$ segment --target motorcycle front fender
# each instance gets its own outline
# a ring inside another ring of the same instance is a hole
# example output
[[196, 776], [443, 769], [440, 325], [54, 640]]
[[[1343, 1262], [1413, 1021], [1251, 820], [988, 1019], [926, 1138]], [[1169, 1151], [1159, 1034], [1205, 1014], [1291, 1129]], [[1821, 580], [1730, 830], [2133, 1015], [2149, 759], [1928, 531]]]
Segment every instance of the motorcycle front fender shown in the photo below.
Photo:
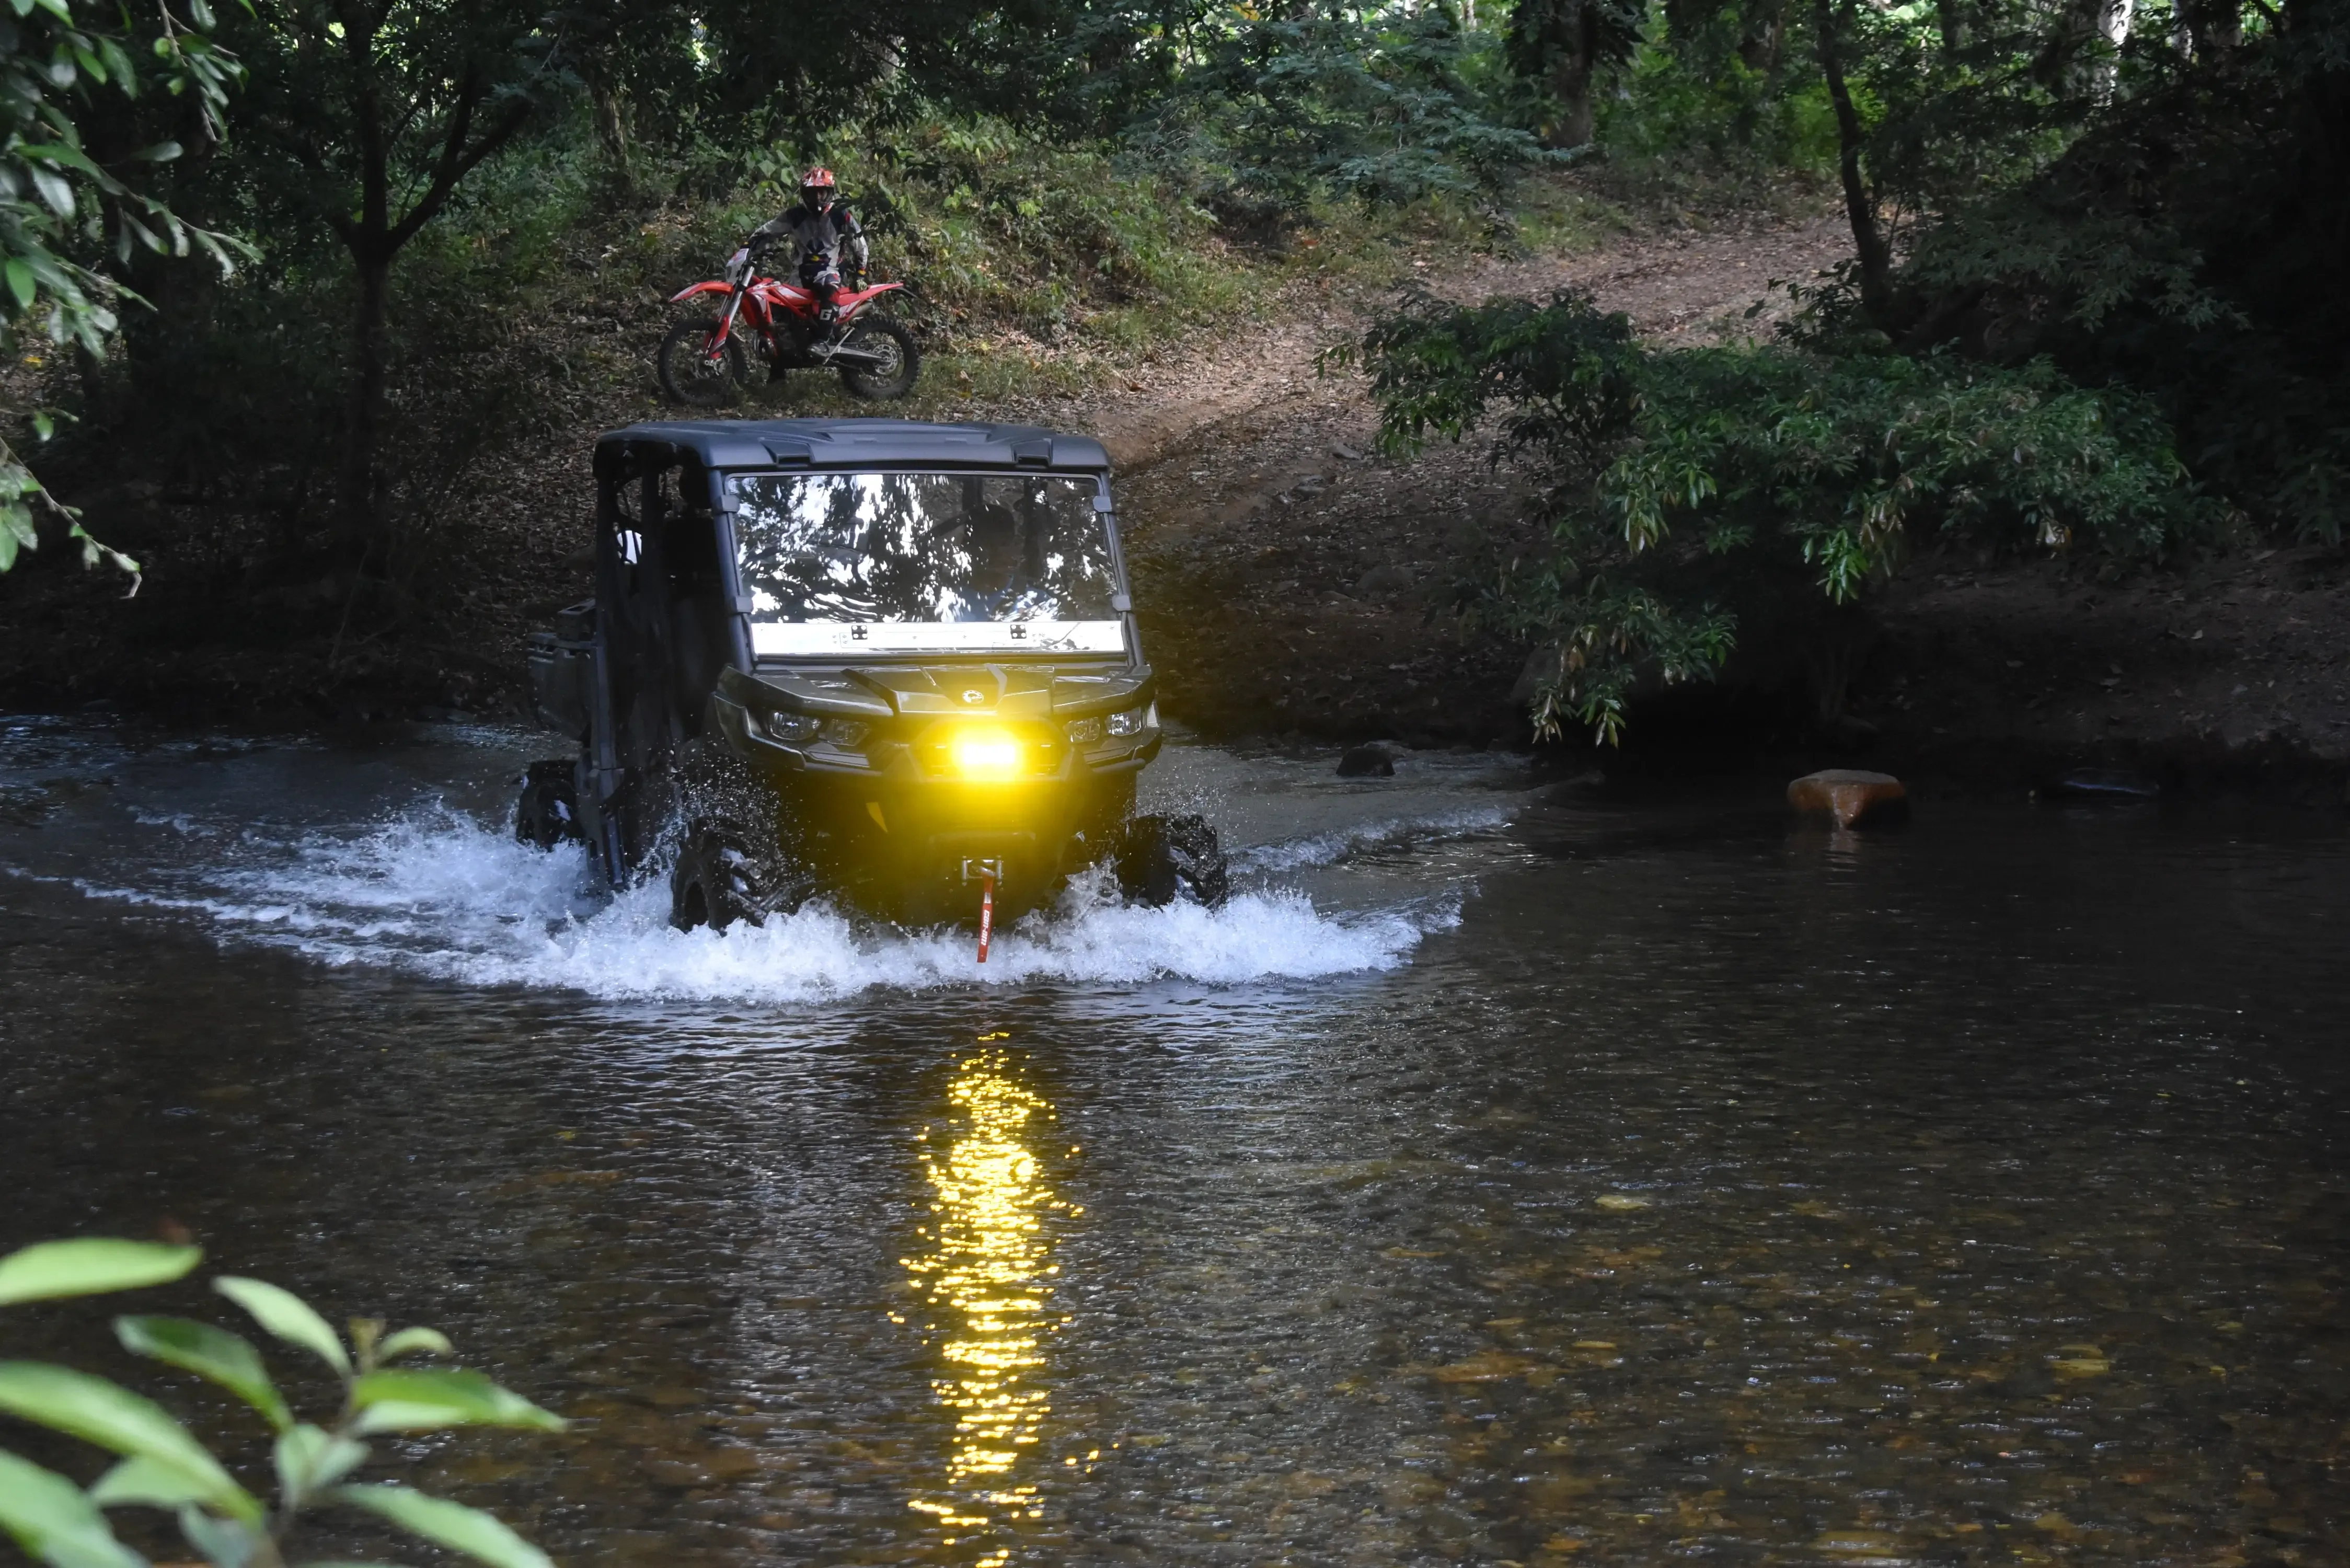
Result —
[[732, 286], [724, 282], [708, 281], [691, 286], [670, 297], [670, 303], [680, 303], [698, 296], [710, 293], [724, 293], [731, 292]]

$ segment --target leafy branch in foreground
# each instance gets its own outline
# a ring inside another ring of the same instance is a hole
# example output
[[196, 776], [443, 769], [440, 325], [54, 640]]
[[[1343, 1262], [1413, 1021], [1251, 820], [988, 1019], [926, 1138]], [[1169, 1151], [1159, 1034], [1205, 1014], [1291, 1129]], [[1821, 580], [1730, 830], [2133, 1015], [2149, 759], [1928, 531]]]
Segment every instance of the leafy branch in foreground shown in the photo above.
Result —
[[[117, 329], [112, 285], [76, 258], [78, 244], [109, 242], [118, 258], [127, 259], [134, 247], [180, 256], [200, 248], [227, 275], [235, 256], [254, 254], [244, 243], [184, 222], [161, 202], [134, 189], [87, 149], [78, 119], [98, 109], [98, 92], [134, 101], [151, 86], [192, 104], [200, 135], [218, 139], [223, 108], [241, 67], [210, 38], [213, 18], [206, 0], [190, 0], [188, 21], [159, 4], [153, 29], [135, 29], [125, 9], [111, 16], [83, 0], [83, 7], [104, 21], [76, 15], [75, 0], [9, 0], [14, 18], [0, 27], [0, 321], [13, 330], [34, 322], [57, 344], [74, 342], [96, 355]], [[160, 163], [181, 157], [182, 144], [168, 139], [134, 151], [125, 161]], [[139, 54], [152, 57], [154, 76], [142, 78]]]
[[[140, 566], [134, 559], [102, 544], [82, 527], [79, 509], [68, 506], [51, 493], [5, 441], [0, 437], [0, 573], [10, 569], [21, 550], [37, 547], [37, 505], [46, 507], [67, 523], [69, 537], [80, 541], [85, 566], [108, 562], [131, 576], [130, 595], [136, 595]], [[37, 434], [46, 441], [55, 428], [49, 412], [36, 410], [31, 417]]]
[[[343, 1384], [344, 1402], [330, 1426], [297, 1420], [250, 1340], [213, 1324], [175, 1316], [126, 1315], [115, 1319], [116, 1337], [130, 1352], [201, 1376], [232, 1393], [259, 1414], [274, 1433], [275, 1507], [264, 1502], [161, 1406], [109, 1380], [45, 1362], [0, 1361], [0, 1411], [88, 1442], [119, 1458], [90, 1487], [0, 1449], [0, 1527], [32, 1558], [53, 1568], [146, 1568], [145, 1560], [115, 1537], [107, 1509], [146, 1506], [173, 1513], [187, 1542], [215, 1568], [285, 1568], [288, 1538], [302, 1513], [325, 1505], [364, 1511], [418, 1538], [498, 1568], [552, 1568], [546, 1555], [488, 1513], [395, 1484], [357, 1484], [347, 1480], [370, 1455], [363, 1437], [476, 1426], [559, 1431], [562, 1420], [473, 1371], [398, 1366], [411, 1355], [447, 1356], [451, 1345], [435, 1330], [410, 1327], [387, 1335], [380, 1320], [352, 1319], [348, 1342], [295, 1294], [258, 1280], [219, 1276], [213, 1288], [246, 1312], [270, 1336], [317, 1357]], [[198, 1248], [95, 1238], [37, 1244], [0, 1259], [0, 1305], [144, 1288], [184, 1278], [203, 1258]]]
[[[135, 248], [182, 257], [202, 250], [227, 276], [238, 257], [255, 254], [245, 242], [187, 223], [161, 202], [135, 189], [86, 146], [79, 121], [99, 109], [99, 97], [134, 101], [151, 88], [191, 104], [201, 136], [218, 140], [223, 107], [241, 67], [210, 36], [214, 19], [206, 0], [188, 0], [188, 20], [159, 3], [153, 28], [134, 27], [129, 15], [70, 0], [8, 0], [12, 16], [0, 18], [0, 347], [12, 346], [32, 327], [50, 340], [99, 357], [120, 327], [115, 305], [135, 297], [88, 265], [89, 254], [109, 244], [118, 261], [128, 261]], [[78, 514], [56, 500], [15, 453], [0, 441], [0, 573], [10, 569], [21, 550], [37, 547], [36, 500], [64, 517], [88, 566], [105, 562], [136, 577], [140, 567], [130, 556], [102, 545], [82, 528]], [[167, 139], [133, 151], [121, 162], [154, 164], [180, 158], [182, 144]], [[49, 436], [48, 416], [36, 412], [32, 419], [42, 440]]]
[[[1933, 534], [2004, 548], [2092, 546], [2125, 556], [2151, 556], [2207, 520], [2210, 510], [2189, 489], [2165, 425], [2143, 398], [2071, 384], [2045, 359], [2011, 368], [1876, 351], [1827, 356], [1784, 345], [1651, 351], [1636, 342], [1626, 316], [1600, 314], [1587, 295], [1562, 292], [1544, 304], [1512, 299], [1459, 307], [1420, 293], [1369, 329], [1357, 351], [1371, 374], [1387, 451], [1409, 455], [1437, 436], [1459, 441], [1500, 410], [1494, 459], [1525, 458], [1542, 480], [1545, 548], [1461, 587], [1459, 607], [1476, 621], [1552, 651], [1556, 661], [1537, 682], [1531, 713], [1537, 735], [1554, 739], [1570, 717], [1611, 744], [1620, 740], [1628, 697], [1644, 677], [1670, 684], [1715, 676], [1734, 647], [1740, 618], [1724, 603], [1767, 583], [1800, 583], [1816, 606], [1849, 605], [1897, 569], [1918, 536]], [[1825, 714], [1841, 710], [1842, 690], [1820, 694]]]

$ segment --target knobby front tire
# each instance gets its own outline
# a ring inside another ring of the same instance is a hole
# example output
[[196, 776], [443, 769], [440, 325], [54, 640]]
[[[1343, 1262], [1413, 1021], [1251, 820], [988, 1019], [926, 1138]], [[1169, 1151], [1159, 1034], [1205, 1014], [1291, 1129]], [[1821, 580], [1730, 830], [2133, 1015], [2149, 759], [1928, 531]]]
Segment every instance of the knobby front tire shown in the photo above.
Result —
[[721, 325], [720, 317], [695, 317], [677, 323], [663, 338], [657, 358], [657, 374], [663, 393], [673, 401], [691, 407], [716, 408], [730, 402], [749, 378], [749, 363], [739, 326], [715, 356], [709, 348]]

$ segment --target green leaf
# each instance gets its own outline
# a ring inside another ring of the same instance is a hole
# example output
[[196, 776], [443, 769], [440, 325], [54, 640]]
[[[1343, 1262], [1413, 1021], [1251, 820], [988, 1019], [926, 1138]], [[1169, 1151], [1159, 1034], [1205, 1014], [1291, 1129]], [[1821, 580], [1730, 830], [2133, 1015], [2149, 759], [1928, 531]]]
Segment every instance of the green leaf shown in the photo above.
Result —
[[352, 1371], [349, 1357], [342, 1343], [321, 1315], [298, 1297], [278, 1286], [246, 1278], [225, 1276], [214, 1280], [214, 1289], [247, 1311], [267, 1332], [285, 1342], [311, 1351], [346, 1377]]
[[435, 1330], [422, 1327], [411, 1327], [396, 1332], [384, 1341], [378, 1353], [379, 1361], [388, 1362], [411, 1353], [446, 1356], [453, 1354], [453, 1348], [447, 1337]]
[[144, 1505], [173, 1510], [207, 1500], [208, 1489], [180, 1469], [140, 1456], [123, 1459], [107, 1471], [90, 1489], [89, 1499], [101, 1507]]
[[[86, 1238], [35, 1244], [0, 1259], [0, 1304], [136, 1289], [175, 1281], [192, 1271], [203, 1256], [200, 1248], [103, 1238]], [[27, 291], [16, 282], [23, 264], [13, 259], [6, 265], [10, 286], [23, 296]]]
[[141, 1559], [114, 1539], [109, 1525], [97, 1506], [68, 1479], [0, 1449], [0, 1525], [27, 1555], [54, 1568], [146, 1568]]
[[23, 260], [12, 257], [5, 262], [5, 272], [6, 284], [20, 310], [30, 308], [34, 302], [36, 291], [36, 280], [32, 270]]
[[217, 1568], [243, 1568], [254, 1555], [257, 1542], [255, 1532], [238, 1522], [215, 1519], [192, 1507], [183, 1507], [178, 1515], [182, 1536]]
[[33, 165], [26, 168], [26, 173], [44, 202], [59, 218], [70, 221], [78, 210], [70, 184], [53, 171], [44, 166]]
[[0, 1364], [0, 1410], [80, 1438], [120, 1455], [144, 1457], [181, 1471], [203, 1489], [202, 1494], [210, 1505], [241, 1518], [260, 1519], [262, 1506], [233, 1480], [213, 1457], [159, 1406], [109, 1381], [57, 1366], [21, 1361]]
[[452, 1426], [477, 1425], [560, 1431], [566, 1423], [558, 1417], [501, 1386], [479, 1372], [460, 1370], [388, 1369], [360, 1376], [351, 1386], [351, 1402], [360, 1414], [356, 1429], [364, 1432], [434, 1430]]
[[230, 1390], [264, 1415], [275, 1430], [284, 1432], [294, 1422], [290, 1410], [274, 1386], [255, 1348], [243, 1337], [208, 1324], [182, 1318], [157, 1316], [123, 1316], [114, 1322], [118, 1339], [127, 1350], [197, 1374]]
[[297, 1508], [308, 1495], [341, 1479], [369, 1456], [369, 1448], [349, 1438], [333, 1434], [306, 1422], [283, 1433], [276, 1443], [273, 1456], [287, 1511]]
[[335, 1499], [371, 1511], [426, 1541], [474, 1558], [495, 1568], [552, 1568], [551, 1559], [491, 1514], [457, 1503], [395, 1485], [340, 1487], [332, 1495]]

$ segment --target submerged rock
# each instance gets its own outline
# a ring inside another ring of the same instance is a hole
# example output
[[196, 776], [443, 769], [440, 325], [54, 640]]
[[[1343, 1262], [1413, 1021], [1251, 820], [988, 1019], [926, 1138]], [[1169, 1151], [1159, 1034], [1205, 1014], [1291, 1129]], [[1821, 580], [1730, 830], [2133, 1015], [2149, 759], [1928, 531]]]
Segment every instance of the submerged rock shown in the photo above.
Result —
[[1857, 770], [1829, 769], [1793, 780], [1786, 789], [1789, 809], [1804, 815], [1825, 815], [1843, 828], [1882, 826], [1907, 818], [1909, 805], [1903, 784], [1890, 774]]
[[1374, 743], [1349, 747], [1340, 757], [1336, 769], [1337, 776], [1344, 778], [1365, 777], [1393, 777], [1395, 773], [1393, 757], [1384, 746]]

